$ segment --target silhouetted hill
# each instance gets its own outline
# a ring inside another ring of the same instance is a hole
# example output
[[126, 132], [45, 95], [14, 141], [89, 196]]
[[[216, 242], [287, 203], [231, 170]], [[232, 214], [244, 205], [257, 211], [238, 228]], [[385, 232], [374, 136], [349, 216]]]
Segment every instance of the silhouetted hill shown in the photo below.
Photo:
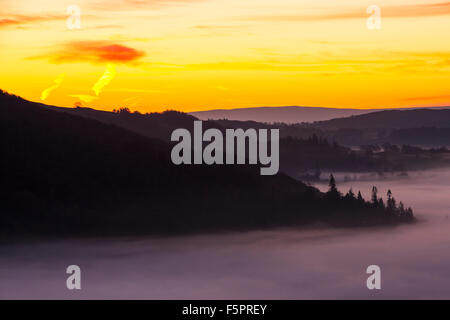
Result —
[[450, 127], [448, 128], [422, 127], [424, 128], [408, 128], [404, 129], [392, 130], [389, 135], [388, 140], [393, 144], [406, 144], [428, 146], [450, 146]]
[[102, 111], [89, 108], [84, 108], [80, 107], [74, 108], [68, 108], [49, 106], [45, 106], [45, 108], [97, 120], [108, 124], [112, 124], [135, 132], [148, 137], [162, 139], [166, 141], [170, 140], [170, 135], [175, 128], [189, 127], [196, 118], [187, 114], [175, 111], [166, 111], [162, 113], [141, 114], [136, 112], [131, 113], [128, 109], [121, 109], [114, 112]]
[[[435, 154], [431, 157], [426, 154], [412, 156], [397, 152], [385, 152], [379, 153], [355, 152], [344, 145], [399, 144], [442, 146], [450, 142], [450, 135], [440, 133], [450, 129], [426, 128], [392, 130], [380, 129], [346, 129], [328, 130], [309, 125], [295, 124], [290, 125], [282, 123], [270, 124], [253, 121], [221, 120], [203, 121], [204, 128], [213, 127], [222, 130], [226, 128], [259, 129], [263, 128], [268, 129], [279, 128], [281, 137], [280, 144], [281, 161], [280, 170], [295, 178], [306, 177], [312, 171], [366, 171], [389, 172], [429, 168], [448, 166], [449, 162], [445, 154]], [[192, 130], [193, 121], [198, 118], [180, 112], [168, 111], [161, 113], [142, 114], [123, 109], [113, 112], [109, 112], [86, 108], [65, 108], [41, 105], [45, 108], [98, 120], [108, 124], [113, 124], [146, 136], [169, 141], [171, 132], [178, 128], [186, 128]], [[334, 141], [344, 144], [335, 145]]]
[[345, 198], [338, 194], [324, 194], [315, 189], [282, 174], [274, 176], [260, 176], [258, 168], [253, 166], [174, 166], [170, 160], [170, 146], [163, 141], [142, 136], [119, 127], [63, 112], [59, 112], [8, 94], [0, 93], [1, 168], [0, 193], [0, 233], [60, 234], [85, 233], [98, 235], [108, 233], [170, 233], [294, 226], [319, 221], [340, 225], [371, 225], [412, 221], [410, 213], [391, 210], [350, 197]]
[[[449, 125], [447, 119], [450, 113], [450, 109], [430, 109], [404, 110], [392, 110], [376, 112], [347, 118], [340, 118], [309, 124], [291, 124], [279, 123], [271, 124], [250, 120], [246, 121], [234, 120], [223, 120], [203, 121], [205, 129], [213, 127], [221, 129], [226, 128], [279, 128], [281, 137], [291, 137], [303, 139], [308, 139], [314, 134], [331, 142], [335, 141], [346, 146], [357, 146], [371, 144], [381, 145], [387, 143], [402, 145], [406, 144], [437, 147], [450, 145]], [[44, 108], [60, 111], [93, 119], [109, 124], [113, 124], [152, 138], [157, 138], [167, 141], [172, 131], [177, 128], [191, 128], [193, 120], [198, 119], [191, 115], [175, 111], [168, 111], [161, 113], [142, 114], [124, 109], [113, 112], [101, 111], [88, 108], [65, 108], [42, 105]], [[437, 124], [439, 127], [432, 127], [431, 124]]]
[[[438, 166], [444, 162], [426, 160], [425, 163], [416, 158], [412, 161], [404, 155], [394, 157], [379, 153], [375, 155], [356, 152], [348, 148], [328, 142], [326, 138], [318, 139], [317, 130], [299, 125], [271, 124], [249, 121], [217, 120], [215, 121], [203, 121], [204, 128], [217, 128], [223, 131], [226, 128], [243, 129], [280, 128], [281, 139], [280, 144], [280, 153], [281, 157], [280, 170], [295, 178], [304, 177], [309, 174], [311, 170], [328, 172], [347, 171], [375, 171], [382, 172], [403, 171], [408, 169]], [[124, 109], [113, 112], [108, 112], [87, 108], [63, 108], [43, 105], [44, 109], [49, 109], [98, 120], [108, 124], [113, 124], [152, 138], [158, 138], [164, 141], [169, 141], [171, 132], [178, 128], [186, 128], [192, 131], [193, 123], [197, 118], [180, 112], [168, 111], [161, 113], [142, 114]], [[364, 135], [357, 135], [357, 139]]]
[[[280, 170], [295, 178], [307, 178], [311, 180], [316, 179], [317, 172], [336, 172], [341, 171], [350, 172], [400, 172], [450, 166], [449, 152], [433, 153], [423, 150], [412, 155], [402, 152], [402, 145], [418, 145], [422, 143], [428, 147], [433, 146], [441, 147], [450, 144], [450, 134], [438, 136], [450, 129], [442, 128], [420, 128], [393, 130], [381, 129], [348, 129], [326, 130], [309, 125], [295, 124], [270, 124], [248, 121], [215, 120], [221, 127], [230, 128], [241, 128], [245, 130], [250, 128], [261, 129], [271, 129], [278, 128], [280, 132]], [[397, 144], [397, 148], [385, 147]], [[351, 148], [347, 146], [358, 146], [358, 148]]]
[[192, 112], [190, 114], [202, 120], [218, 120], [223, 119], [245, 121], [252, 121], [270, 123], [280, 122], [290, 124], [295, 123], [321, 121], [341, 117], [345, 117], [353, 115], [359, 115], [369, 113], [377, 110], [349, 109], [328, 108], [316, 107], [285, 106], [287, 107], [264, 107], [246, 108], [228, 109], [230, 110], [221, 109], [204, 111]]
[[308, 139], [314, 135], [332, 142], [337, 142], [342, 145], [351, 146], [394, 144], [401, 145], [405, 144], [430, 147], [450, 146], [450, 134], [449, 109], [433, 109], [391, 111], [382, 111], [354, 117], [342, 118], [308, 124], [288, 124], [282, 123], [270, 124], [251, 121], [221, 120], [215, 120], [220, 126], [234, 128], [279, 128], [281, 137], [291, 137], [301, 139]]
[[339, 129], [343, 128], [350, 129], [395, 129], [418, 128], [426, 127], [445, 128], [450, 128], [450, 110], [448, 109], [439, 110], [433, 109], [419, 109], [417, 110], [390, 110], [374, 112], [367, 114], [343, 118], [339, 118], [326, 121], [315, 122], [311, 125], [321, 128], [328, 129]]

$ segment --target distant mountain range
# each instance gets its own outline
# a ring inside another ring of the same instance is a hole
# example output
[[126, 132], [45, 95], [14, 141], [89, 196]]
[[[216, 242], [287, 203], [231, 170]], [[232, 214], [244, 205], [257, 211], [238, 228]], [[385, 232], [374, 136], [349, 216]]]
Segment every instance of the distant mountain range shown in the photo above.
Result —
[[[362, 115], [384, 110], [382, 109], [347, 109], [335, 108], [313, 107], [287, 106], [285, 107], [264, 107], [248, 108], [226, 109], [222, 109], [194, 112], [188, 113], [202, 120], [218, 120], [223, 119], [245, 121], [252, 121], [268, 123], [278, 123], [278, 122], [290, 124], [306, 122], [326, 121], [331, 119]], [[435, 109], [448, 108], [450, 107], [432, 107], [428, 109]], [[413, 110], [419, 108], [409, 108], [407, 109], [393, 109], [396, 110]]]
[[323, 121], [314, 122], [312, 125], [322, 128], [333, 129], [347, 128], [356, 129], [366, 129], [371, 128], [384, 129], [395, 129], [418, 128], [426, 127], [443, 128], [450, 128], [450, 109], [414, 109], [410, 110], [386, 110], [360, 115], [356, 115], [348, 117], [344, 117]]
[[321, 121], [341, 117], [365, 114], [377, 110], [346, 109], [313, 107], [285, 106], [287, 107], [260, 107], [252, 108], [222, 109], [194, 112], [188, 113], [202, 120], [216, 120], [223, 119], [245, 121], [252, 121], [270, 123], [280, 122], [287, 123], [295, 123]]

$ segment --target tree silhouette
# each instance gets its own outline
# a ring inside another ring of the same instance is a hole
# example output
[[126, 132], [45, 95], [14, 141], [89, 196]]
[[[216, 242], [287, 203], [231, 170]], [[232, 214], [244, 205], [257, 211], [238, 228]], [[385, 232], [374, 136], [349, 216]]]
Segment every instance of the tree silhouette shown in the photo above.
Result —
[[399, 205], [399, 209], [400, 213], [401, 214], [405, 212], [405, 208], [403, 202], [400, 201]]
[[336, 181], [333, 175], [334, 174], [330, 174], [329, 187], [329, 191], [327, 192], [327, 196], [329, 200], [333, 202], [333, 203], [340, 200], [341, 198], [341, 194], [337, 188], [336, 183]]
[[338, 192], [336, 184], [336, 181], [333, 175], [334, 174], [330, 174], [329, 185], [329, 192], [332, 193], [336, 193]]
[[395, 198], [392, 195], [392, 191], [389, 189], [387, 193], [387, 209], [390, 211], [395, 212], [397, 211], [396, 202]]
[[373, 186], [372, 191], [372, 195], [371, 199], [372, 203], [376, 205], [378, 202], [378, 198], [377, 193], [378, 195], [378, 190], [376, 186]]
[[360, 191], [358, 191], [358, 195], [357, 198], [358, 202], [364, 202], [364, 200]]
[[409, 219], [413, 218], [413, 210], [409, 207], [406, 212], [406, 217]]
[[378, 207], [384, 210], [386, 207], [382, 198], [380, 197], [378, 201]]
[[355, 195], [352, 189], [351, 187], [347, 194], [348, 198], [353, 199], [355, 198]]

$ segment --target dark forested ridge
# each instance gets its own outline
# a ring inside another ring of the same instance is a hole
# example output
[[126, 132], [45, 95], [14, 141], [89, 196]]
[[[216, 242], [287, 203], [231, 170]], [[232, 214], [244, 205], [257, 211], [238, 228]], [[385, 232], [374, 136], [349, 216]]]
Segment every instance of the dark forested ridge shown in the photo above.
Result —
[[[330, 192], [325, 194], [316, 189], [282, 174], [274, 176], [260, 176], [258, 168], [250, 166], [174, 166], [170, 160], [170, 145], [161, 139], [156, 139], [110, 124], [64, 112], [59, 112], [5, 93], [0, 93], [0, 168], [1, 172], [0, 219], [0, 233], [5, 234], [117, 234], [201, 232], [207, 231], [264, 228], [283, 226], [294, 226], [319, 221], [335, 225], [358, 225], [391, 224], [413, 221], [412, 212], [397, 206], [391, 208], [378, 201], [366, 202], [352, 193], [343, 196], [330, 183]], [[155, 116], [150, 120], [164, 128], [169, 121], [180, 121], [180, 117], [167, 113]]]
[[[432, 134], [427, 134], [428, 130], [424, 128], [418, 129], [407, 129], [407, 134], [402, 134], [400, 130], [394, 130], [388, 137], [376, 140], [375, 144], [365, 144], [366, 140], [372, 141], [374, 136], [387, 135], [386, 131], [350, 129], [341, 129], [334, 131], [328, 131], [313, 127], [301, 125], [270, 124], [253, 121], [210, 120], [202, 122], [205, 129], [214, 127], [223, 130], [227, 128], [257, 129], [264, 128], [270, 129], [279, 128], [281, 138], [280, 142], [281, 170], [295, 178], [315, 180], [311, 173], [324, 172], [350, 171], [387, 173], [398, 172], [403, 174], [405, 170], [418, 170], [437, 167], [445, 167], [450, 165], [450, 152], [432, 153], [425, 150], [413, 154], [402, 152], [409, 144], [415, 145], [414, 141], [432, 141], [438, 145], [446, 140], [450, 140], [450, 135], [440, 135], [439, 130], [450, 130], [442, 128], [431, 130]], [[89, 108], [65, 108], [41, 105], [43, 108], [76, 115], [121, 127], [147, 137], [169, 141], [171, 132], [178, 128], [186, 128], [192, 130], [193, 122], [196, 118], [190, 115], [175, 111], [168, 111], [161, 113], [142, 114], [138, 112], [132, 112], [126, 108], [120, 108], [113, 112], [101, 111]], [[350, 145], [358, 145], [360, 150], [354, 150], [339, 143], [339, 141], [349, 142]], [[396, 149], [389, 146], [398, 142], [400, 146]], [[402, 147], [402, 143], [403, 139], [407, 141], [406, 145]]]
[[[419, 170], [450, 166], [450, 148], [446, 147], [446, 141], [450, 142], [450, 134], [439, 136], [442, 130], [450, 130], [443, 128], [436, 128], [432, 130], [423, 128], [394, 130], [389, 132], [383, 129], [379, 131], [375, 130], [341, 129], [334, 131], [329, 131], [309, 126], [280, 124], [267, 124], [250, 121], [217, 120], [216, 123], [220, 126], [228, 128], [264, 128], [269, 129], [278, 128], [280, 132], [280, 166], [281, 170], [296, 178], [311, 175], [311, 171], [317, 172], [322, 171], [329, 171], [333, 172], [344, 171], [391, 173], [396, 172], [403, 173], [409, 170]], [[418, 142], [432, 142], [439, 147], [417, 147]], [[349, 142], [349, 144], [357, 147], [349, 147], [339, 141]], [[382, 139], [377, 138], [378, 134], [386, 136]], [[404, 130], [405, 134], [398, 136]], [[430, 130], [433, 134], [427, 135]]]
[[[222, 119], [204, 121], [204, 127], [243, 128], [279, 128], [281, 137], [286, 138], [308, 139], [314, 135], [332, 142], [336, 142], [344, 146], [357, 146], [390, 144], [435, 147], [450, 146], [450, 109], [431, 109], [397, 110], [390, 110], [373, 112], [361, 115], [311, 123], [288, 124], [284, 123], [274, 123], [270, 124], [256, 121], [242, 121]], [[143, 114], [132, 112], [125, 108], [120, 109], [115, 112], [109, 112], [86, 108], [65, 108], [41, 105], [45, 108], [77, 115], [101, 121], [109, 124], [113, 124], [152, 138], [167, 139], [174, 128], [189, 127], [196, 118], [184, 113], [173, 111], [168, 111], [161, 113]]]
[[[373, 112], [366, 114], [311, 123], [299, 123], [295, 124], [277, 123], [270, 124], [258, 122], [259, 126], [280, 128], [281, 137], [308, 138], [314, 134], [322, 138], [337, 142], [345, 146], [380, 145], [387, 143], [400, 145], [405, 144], [430, 147], [450, 146], [450, 110], [447, 106], [446, 110], [433, 108], [408, 110], [389, 110]], [[253, 121], [239, 121], [223, 119], [215, 121], [225, 126], [253, 126], [257, 123]]]
[[450, 109], [417, 109], [413, 110], [389, 110], [373, 112], [366, 114], [328, 120], [313, 123], [312, 125], [322, 128], [333, 129], [343, 128], [362, 129], [372, 128], [385, 129], [401, 129], [426, 127], [445, 128], [450, 128]]
[[343, 144], [348, 145], [379, 144], [389, 143], [394, 144], [408, 144], [428, 147], [450, 146], [450, 109], [447, 108], [443, 109], [436, 109], [432, 108], [426, 109], [402, 110], [390, 110], [374, 112], [368, 114], [317, 122], [307, 125], [311, 128], [321, 131], [330, 138]]

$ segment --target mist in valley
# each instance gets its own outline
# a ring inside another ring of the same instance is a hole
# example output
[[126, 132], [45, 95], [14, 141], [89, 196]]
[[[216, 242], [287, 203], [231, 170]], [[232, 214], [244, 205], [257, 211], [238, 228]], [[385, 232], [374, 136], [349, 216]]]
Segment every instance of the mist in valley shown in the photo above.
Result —
[[[366, 179], [344, 182], [338, 174], [338, 188], [345, 193], [351, 186], [356, 194], [359, 189], [367, 200], [373, 185], [378, 187], [379, 195], [385, 197], [387, 190], [391, 189], [396, 199], [412, 207], [419, 221], [414, 224], [381, 228], [335, 229], [319, 226], [301, 229], [282, 229], [239, 233], [162, 238], [64, 239], [0, 244], [0, 299], [29, 298], [48, 299], [52, 298], [69, 299], [330, 299], [359, 298], [363, 299], [450, 298], [450, 220], [449, 215], [450, 169], [410, 173], [407, 177], [371, 181]], [[66, 268], [70, 265], [81, 266], [82, 289], [70, 291], [66, 288]], [[378, 264], [381, 268], [381, 290], [368, 290], [366, 286], [366, 267]], [[326, 184], [315, 185], [323, 191], [327, 189]]]

